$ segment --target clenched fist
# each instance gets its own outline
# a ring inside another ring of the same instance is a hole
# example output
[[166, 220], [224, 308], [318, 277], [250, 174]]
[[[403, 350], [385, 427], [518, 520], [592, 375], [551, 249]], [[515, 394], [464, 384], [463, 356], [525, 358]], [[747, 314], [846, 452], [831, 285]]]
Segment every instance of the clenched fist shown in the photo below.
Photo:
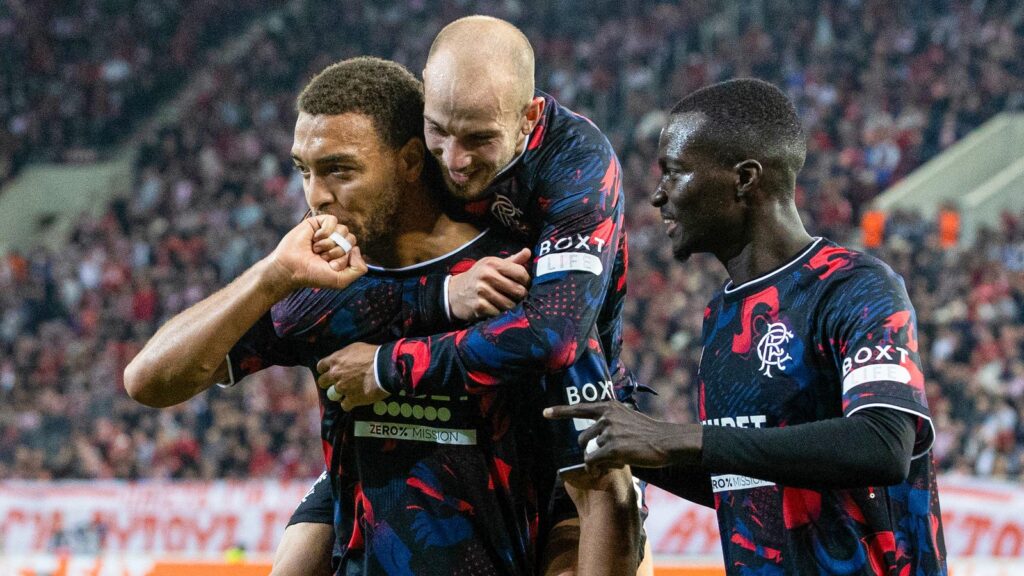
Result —
[[[291, 291], [305, 287], [344, 289], [368, 271], [358, 247], [356, 238], [332, 215], [317, 215], [303, 220], [282, 238], [275, 250], [267, 257], [275, 284], [286, 291]], [[331, 235], [339, 235], [353, 248], [347, 252]]]

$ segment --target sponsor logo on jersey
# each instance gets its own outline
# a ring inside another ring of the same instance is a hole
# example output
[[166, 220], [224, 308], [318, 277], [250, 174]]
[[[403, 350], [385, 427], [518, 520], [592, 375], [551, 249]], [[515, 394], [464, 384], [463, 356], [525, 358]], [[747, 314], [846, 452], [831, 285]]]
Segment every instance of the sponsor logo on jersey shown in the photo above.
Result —
[[580, 385], [570, 385], [565, 387], [566, 398], [568, 405], [574, 405], [582, 402], [600, 402], [614, 399], [614, 387], [610, 379], [595, 383], [588, 383]]
[[450, 445], [476, 445], [477, 441], [476, 429], [445, 429], [413, 424], [361, 421], [356, 421], [354, 427], [355, 437], [366, 437], [425, 442]]
[[410, 396], [401, 392], [396, 396], [374, 403], [371, 408], [374, 415], [380, 418], [378, 422], [359, 418], [355, 423], [355, 436], [360, 437], [368, 437], [427, 442], [442, 444], [476, 445], [476, 430], [457, 428], [464, 421], [464, 416], [460, 416], [468, 400], [468, 396], [453, 397], [440, 395], [422, 396]]
[[[580, 385], [569, 385], [564, 388], [567, 405], [573, 405], [583, 402], [601, 402], [615, 399], [613, 382], [608, 380], [595, 383], [587, 383]], [[594, 424], [594, 420], [582, 418], [573, 418], [574, 426], [577, 431], [582, 431]], [[589, 452], [597, 447], [593, 440], [585, 449]]]
[[875, 363], [879, 363], [887, 361], [902, 364], [908, 360], [909, 355], [909, 351], [899, 346], [887, 345], [864, 346], [857, 350], [851, 355], [843, 359], [843, 373], [845, 377], [855, 365], [862, 365], [869, 362]]
[[740, 475], [720, 475], [711, 477], [711, 482], [713, 493], [716, 493], [749, 489], [776, 485], [772, 482], [767, 481]]
[[765, 376], [772, 377], [771, 368], [775, 367], [784, 372], [785, 368], [784, 363], [792, 359], [784, 347], [794, 335], [782, 322], [776, 322], [768, 325], [767, 330], [758, 343], [756, 351], [761, 362], [759, 370], [763, 372]]
[[577, 234], [541, 242], [538, 252], [538, 259], [536, 269], [536, 277], [556, 272], [573, 271], [588, 272], [598, 276], [603, 273], [603, 265], [598, 255], [605, 246], [605, 240], [591, 235]]
[[701, 421], [701, 425], [706, 425], [746, 428], [764, 428], [767, 421], [766, 415], [742, 415], [742, 416], [711, 418]]
[[897, 382], [903, 384], [909, 383], [911, 379], [911, 374], [905, 367], [895, 364], [872, 364], [874, 365], [863, 366], [855, 369], [845, 376], [843, 380], [843, 394], [848, 393], [851, 389], [864, 384], [879, 382]]
[[910, 352], [906, 349], [898, 346], [888, 345], [873, 345], [859, 348], [851, 355], [843, 359], [843, 394], [849, 392], [852, 388], [864, 384], [878, 382], [897, 382], [903, 384], [909, 383], [911, 379], [911, 373], [902, 365], [908, 361]]
[[592, 254], [574, 252], [549, 254], [541, 257], [537, 261], [535, 276], [539, 277], [550, 273], [570, 271], [588, 272], [599, 276], [603, 271], [603, 265], [599, 258]]
[[601, 253], [605, 245], [605, 239], [594, 237], [593, 240], [591, 235], [581, 234], [577, 234], [560, 238], [553, 240], [546, 240], [540, 243], [539, 255], [543, 256], [551, 252], [561, 252], [571, 250], [576, 252]]

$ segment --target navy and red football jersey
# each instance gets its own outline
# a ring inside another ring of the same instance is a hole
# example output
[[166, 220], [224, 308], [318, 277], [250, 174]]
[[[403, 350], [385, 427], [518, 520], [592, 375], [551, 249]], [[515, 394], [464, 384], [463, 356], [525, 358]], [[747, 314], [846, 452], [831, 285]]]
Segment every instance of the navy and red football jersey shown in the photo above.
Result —
[[[549, 95], [538, 93], [546, 101], [542, 118], [529, 137], [524, 151], [492, 183], [485, 198], [464, 208], [470, 213], [513, 231], [533, 246], [533, 283], [527, 298], [510, 312], [461, 330], [431, 336], [404, 338], [381, 346], [375, 366], [380, 384], [390, 393], [423, 394], [451, 394], [515, 382], [568, 368], [591, 346], [592, 330], [597, 327], [598, 339], [620, 396], [627, 397], [631, 389], [619, 360], [622, 326], [621, 313], [626, 287], [627, 245], [623, 228], [625, 207], [619, 163], [610, 143], [592, 122], [555, 102]], [[434, 278], [429, 283], [436, 287], [441, 280]]]
[[[383, 401], [345, 413], [320, 390], [323, 446], [334, 497], [334, 522], [340, 573], [404, 575], [478, 574], [525, 575], [533, 573], [535, 540], [542, 520], [538, 502], [550, 495], [555, 470], [534, 460], [534, 423], [539, 421], [540, 401], [510, 388], [482, 394], [424, 395], [396, 394]], [[462, 272], [483, 256], [508, 256], [522, 245], [497, 232], [486, 232], [458, 251], [435, 260], [401, 270], [374, 269], [344, 291], [308, 289], [299, 291], [278, 304], [239, 341], [229, 355], [233, 381], [273, 364], [308, 366], [313, 373], [318, 360], [355, 341], [383, 342], [419, 328], [409, 321], [416, 306], [403, 284], [421, 282], [424, 274]], [[546, 471], [542, 478], [535, 477], [539, 468]]]
[[728, 575], [821, 574], [907, 574], [928, 576], [946, 574], [945, 553], [934, 467], [929, 450], [934, 437], [920, 365], [915, 314], [901, 278], [882, 262], [868, 255], [852, 251], [820, 238], [782, 268], [739, 286], [727, 284], [712, 300], [704, 315], [699, 404], [700, 418], [705, 425], [752, 427], [782, 427], [846, 416], [868, 407], [886, 407], [917, 416], [917, 432], [909, 477], [902, 484], [854, 489], [810, 489], [789, 487], [743, 476], [710, 473]]

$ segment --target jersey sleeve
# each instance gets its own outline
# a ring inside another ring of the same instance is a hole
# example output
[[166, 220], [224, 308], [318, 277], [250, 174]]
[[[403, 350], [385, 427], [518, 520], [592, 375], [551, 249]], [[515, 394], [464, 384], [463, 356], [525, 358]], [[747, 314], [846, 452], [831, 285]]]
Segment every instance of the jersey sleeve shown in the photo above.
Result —
[[295, 343], [279, 336], [275, 330], [272, 315], [269, 311], [261, 317], [228, 352], [229, 380], [222, 385], [232, 386], [245, 377], [271, 366], [293, 366], [301, 364], [301, 353]]
[[920, 456], [929, 450], [934, 439], [934, 433], [926, 398], [919, 348], [916, 315], [901, 278], [883, 266], [859, 265], [853, 269], [847, 279], [838, 283], [832, 291], [825, 317], [826, 337], [832, 348], [832, 357], [841, 376], [841, 394], [843, 415], [848, 416], [868, 407], [884, 407], [906, 412], [917, 417], [913, 457]]
[[382, 276], [364, 277], [343, 290], [319, 289], [304, 289], [293, 293], [272, 308], [275, 329], [280, 336], [308, 340], [325, 338], [342, 346], [350, 342], [361, 341], [383, 342], [411, 334], [427, 334], [451, 328], [443, 298], [447, 274], [427, 274], [420, 276], [397, 278]]
[[453, 393], [462, 389], [477, 392], [532, 376], [558, 371], [572, 364], [584, 350], [609, 286], [623, 224], [623, 202], [619, 164], [608, 142], [600, 136], [600, 146], [594, 143], [552, 152], [539, 169], [535, 188], [541, 212], [542, 227], [534, 252], [533, 282], [526, 299], [508, 313], [459, 331], [419, 338], [406, 338], [382, 346], [376, 357], [376, 376], [381, 386], [390, 393]]

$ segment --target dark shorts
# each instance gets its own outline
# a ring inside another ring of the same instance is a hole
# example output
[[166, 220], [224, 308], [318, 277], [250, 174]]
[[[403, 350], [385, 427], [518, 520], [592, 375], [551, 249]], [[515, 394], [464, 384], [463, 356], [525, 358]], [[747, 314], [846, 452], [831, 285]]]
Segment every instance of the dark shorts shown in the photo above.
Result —
[[302, 499], [288, 521], [288, 526], [301, 523], [312, 523], [334, 525], [334, 509], [330, 481], [325, 470], [317, 479]]

